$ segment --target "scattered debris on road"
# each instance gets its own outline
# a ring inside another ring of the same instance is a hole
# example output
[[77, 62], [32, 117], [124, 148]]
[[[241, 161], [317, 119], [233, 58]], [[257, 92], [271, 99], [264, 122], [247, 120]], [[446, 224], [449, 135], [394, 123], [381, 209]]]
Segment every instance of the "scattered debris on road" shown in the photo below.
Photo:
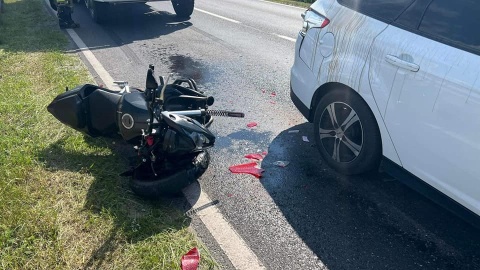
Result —
[[252, 154], [249, 154], [245, 155], [245, 158], [256, 160], [263, 160], [264, 157], [260, 154], [256, 153]]
[[195, 246], [195, 248], [192, 248], [189, 252], [182, 256], [181, 261], [181, 269], [184, 270], [194, 270], [198, 269], [199, 262], [200, 258], [200, 255], [198, 250]]
[[232, 173], [245, 173], [253, 175], [258, 178], [260, 178], [261, 177], [264, 170], [260, 168], [257, 168], [257, 165], [259, 165], [255, 162], [252, 162], [244, 164], [230, 166], [229, 169]]
[[307, 136], [302, 136], [303, 141], [305, 142], [309, 142], [309, 140]]
[[288, 166], [290, 162], [288, 161], [277, 161], [273, 163], [273, 165], [284, 168], [284, 167]]
[[255, 122], [251, 122], [247, 124], [247, 127], [252, 128], [252, 127], [256, 127], [258, 124]]
[[299, 133], [299, 130], [289, 130], [288, 133]]

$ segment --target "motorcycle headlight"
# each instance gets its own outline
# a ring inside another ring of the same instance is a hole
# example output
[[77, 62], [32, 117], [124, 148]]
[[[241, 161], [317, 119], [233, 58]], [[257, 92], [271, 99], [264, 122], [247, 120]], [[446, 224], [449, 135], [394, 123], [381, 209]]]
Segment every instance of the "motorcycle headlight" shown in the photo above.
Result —
[[200, 149], [204, 147], [204, 145], [209, 144], [210, 142], [208, 138], [202, 134], [200, 133], [195, 132], [191, 132], [190, 135], [190, 136], [195, 143], [197, 149]]

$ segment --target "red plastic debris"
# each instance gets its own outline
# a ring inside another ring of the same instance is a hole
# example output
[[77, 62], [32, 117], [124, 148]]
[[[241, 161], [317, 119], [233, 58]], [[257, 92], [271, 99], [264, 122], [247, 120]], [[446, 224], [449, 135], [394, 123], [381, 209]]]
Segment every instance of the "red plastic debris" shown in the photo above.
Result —
[[231, 193], [227, 194], [228, 197], [232, 197], [233, 195], [234, 194], [229, 194]]
[[153, 136], [147, 136], [146, 139], [147, 144], [150, 146], [152, 146], [154, 142], [154, 140]]
[[251, 122], [247, 124], [247, 127], [252, 128], [250, 127], [254, 127], [258, 125], [256, 122]]
[[262, 160], [263, 158], [264, 157], [260, 154], [259, 154], [253, 153], [255, 154], [249, 154], [245, 155], [245, 158], [257, 160]]
[[181, 269], [184, 270], [197, 270], [200, 258], [200, 255], [198, 250], [195, 246], [195, 248], [193, 248], [186, 254], [182, 256], [181, 261]]
[[263, 175], [260, 175], [265, 171], [262, 169], [256, 168], [257, 164], [256, 162], [252, 162], [250, 163], [243, 164], [231, 166], [230, 165], [229, 170], [233, 173], [245, 173], [253, 175], [258, 178], [259, 178]]
[[270, 95], [271, 97], [275, 97], [276, 96], [276, 92], [272, 92]]

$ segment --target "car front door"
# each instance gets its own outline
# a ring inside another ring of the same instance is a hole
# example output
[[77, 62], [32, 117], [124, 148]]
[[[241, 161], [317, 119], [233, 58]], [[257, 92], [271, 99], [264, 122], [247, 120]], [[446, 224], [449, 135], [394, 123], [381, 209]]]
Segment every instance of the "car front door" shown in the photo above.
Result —
[[477, 16], [480, 12], [480, 4], [473, 0], [450, 1], [446, 0], [419, 0], [414, 3], [391, 25], [377, 37], [372, 47], [369, 79], [372, 91], [404, 168], [476, 213], [480, 215], [480, 40], [479, 30], [480, 22]]

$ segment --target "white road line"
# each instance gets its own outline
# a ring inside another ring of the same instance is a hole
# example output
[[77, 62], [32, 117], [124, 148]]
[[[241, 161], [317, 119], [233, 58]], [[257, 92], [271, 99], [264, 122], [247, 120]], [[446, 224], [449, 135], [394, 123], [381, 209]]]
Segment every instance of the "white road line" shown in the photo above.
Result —
[[229, 21], [234, 23], [241, 24], [241, 22], [236, 20], [231, 19], [223, 16], [212, 13], [201, 9], [195, 8], [194, 9], [196, 10], [203, 13], [219, 18], [225, 20]]
[[[236, 269], [241, 270], [246, 270], [265, 269], [257, 257], [229, 223], [224, 218], [215, 205], [214, 205], [197, 212], [196, 214], [202, 221]], [[192, 209], [194, 209], [212, 202], [208, 195], [201, 191], [198, 183], [194, 183], [184, 189], [183, 192], [188, 202], [192, 205]]]
[[294, 38], [289, 37], [282, 35], [272, 33], [274, 34], [274, 35], [283, 39], [288, 40], [294, 42], [296, 42], [296, 39]]
[[107, 88], [112, 89], [119, 89], [119, 87], [113, 83], [114, 81], [113, 79], [103, 66], [98, 60], [95, 56], [88, 48], [75, 31], [71, 29], [66, 29], [67, 32], [88, 61], [104, 83]]
[[294, 5], [290, 5], [279, 3], [274, 2], [265, 0], [258, 0], [258, 1], [274, 4], [284, 6], [293, 8], [298, 9], [304, 10], [307, 8], [292, 6]]
[[[118, 90], [119, 88], [116, 84], [112, 83], [115, 81], [113, 79], [103, 66], [89, 49], [83, 41], [73, 29], [66, 29], [67, 32], [72, 39], [83, 54], [87, 60], [103, 82], [108, 89], [114, 89]], [[56, 14], [56, 12], [51, 8], [48, 0], [44, 0], [47, 6], [51, 13]]]

